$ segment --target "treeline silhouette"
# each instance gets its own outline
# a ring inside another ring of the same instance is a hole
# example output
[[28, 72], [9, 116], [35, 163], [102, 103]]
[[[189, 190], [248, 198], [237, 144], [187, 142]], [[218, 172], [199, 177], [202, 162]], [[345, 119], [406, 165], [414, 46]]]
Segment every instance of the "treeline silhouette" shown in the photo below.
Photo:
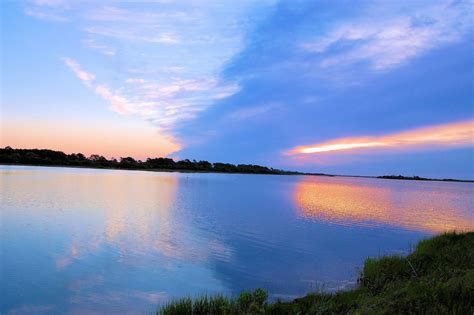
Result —
[[103, 156], [95, 154], [88, 157], [81, 153], [67, 154], [63, 152], [46, 149], [15, 149], [10, 147], [0, 148], [0, 163], [5, 164], [35, 165], [40, 166], [66, 166], [83, 167], [142, 170], [166, 170], [189, 171], [235, 173], [270, 174], [281, 174], [290, 175], [303, 173], [281, 170], [257, 165], [247, 164], [211, 163], [207, 161], [186, 160], [175, 161], [170, 158], [149, 158], [145, 161], [137, 160], [131, 157], [123, 157], [119, 159], [108, 159]]
[[429, 181], [442, 181], [461, 182], [474, 182], [471, 180], [461, 180], [448, 178], [442, 179], [438, 179], [426, 178], [418, 176], [413, 176], [393, 175], [385, 175], [383, 176], [377, 176], [377, 178], [386, 179], [406, 180], [410, 180]]

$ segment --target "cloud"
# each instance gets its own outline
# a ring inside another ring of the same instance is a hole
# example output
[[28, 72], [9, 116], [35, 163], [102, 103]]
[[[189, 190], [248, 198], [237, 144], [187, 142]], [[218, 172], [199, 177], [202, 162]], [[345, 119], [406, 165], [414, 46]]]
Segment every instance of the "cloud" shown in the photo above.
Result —
[[240, 88], [239, 84], [235, 83], [233, 83], [223, 86], [222, 86], [218, 89], [216, 91], [212, 97], [213, 100], [217, 100], [224, 99], [240, 91], [241, 88]]
[[[150, 1], [134, 6], [119, 1], [93, 2], [57, 1], [45, 2], [37, 1], [28, 3], [27, 8], [43, 13], [51, 12], [68, 18], [69, 23], [82, 47], [106, 56], [115, 57], [106, 59], [94, 54], [77, 52], [81, 56], [80, 63], [71, 58], [64, 58], [63, 62], [91, 91], [107, 101], [111, 110], [122, 115], [139, 116], [145, 123], [154, 125], [159, 132], [177, 136], [187, 121], [194, 119], [203, 111], [240, 91], [239, 78], [229, 79], [222, 75], [222, 68], [242, 49], [244, 35], [249, 23], [245, 15], [250, 6], [255, 6], [247, 2], [237, 2], [224, 5], [216, 2], [194, 3], [182, 4], [173, 2], [165, 3]], [[101, 79], [96, 78], [95, 74], [101, 74]]]
[[124, 97], [115, 94], [110, 91], [106, 86], [102, 85], [97, 85], [95, 88], [95, 92], [99, 95], [104, 99], [110, 102], [111, 106], [111, 109], [116, 112], [124, 115], [128, 115], [134, 113], [127, 101]]
[[95, 75], [83, 70], [77, 61], [70, 58], [62, 58], [63, 61], [72, 72], [88, 87], [105, 100], [109, 102], [111, 110], [123, 115], [129, 115], [136, 114], [151, 122], [161, 130], [170, 131], [177, 123], [194, 118], [196, 114], [208, 108], [214, 100], [229, 96], [237, 92], [239, 88], [236, 84], [221, 84], [216, 77], [205, 77], [198, 79], [189, 79], [185, 80], [177, 78], [166, 84], [153, 82], [140, 78], [129, 78], [123, 81], [128, 85], [116, 90], [112, 90], [105, 84], [96, 82]]
[[256, 106], [240, 109], [239, 109], [229, 114], [228, 117], [231, 120], [235, 120], [237, 121], [250, 119], [264, 114], [276, 108], [278, 106], [275, 104], [267, 104], [265, 105]]
[[[76, 19], [83, 21], [78, 28], [86, 34], [87, 38], [82, 40], [84, 47], [112, 56], [116, 54], [116, 47], [120, 47], [121, 57], [119, 61], [123, 66], [114, 67], [112, 72], [113, 82], [102, 82], [91, 85], [86, 72], [81, 70], [77, 64], [69, 60], [67, 64], [76, 75], [99, 95], [111, 104], [111, 109], [121, 114], [130, 115], [139, 115], [162, 130], [173, 132], [180, 123], [194, 118], [214, 103], [237, 93], [240, 89], [238, 82], [224, 82], [219, 75], [219, 70], [237, 51], [236, 41], [241, 35], [234, 20], [228, 23], [212, 11], [219, 10], [230, 13], [229, 18], [239, 13], [241, 9], [239, 6], [223, 6], [211, 4], [183, 6], [174, 4], [162, 4], [150, 3], [141, 7], [107, 6], [86, 6], [74, 11]], [[213, 40], [201, 40], [205, 37]]]
[[79, 64], [74, 60], [66, 57], [62, 59], [63, 61], [74, 74], [89, 87], [91, 86], [92, 81], [94, 81], [95, 77], [94, 75], [85, 71], [81, 69]]
[[372, 68], [376, 70], [385, 70], [405, 62], [427, 51], [446, 44], [452, 43], [460, 39], [465, 32], [469, 29], [470, 23], [469, 7], [462, 3], [447, 2], [418, 10], [410, 15], [371, 17], [364, 16], [361, 20], [346, 22], [339, 25], [322, 37], [302, 44], [303, 50], [323, 56], [320, 66], [325, 67], [346, 65], [357, 62], [366, 61], [370, 63]]
[[93, 21], [106, 22], [125, 23], [123, 22], [138, 24], [155, 24], [159, 21], [163, 21], [165, 19], [182, 20], [188, 18], [188, 14], [185, 12], [171, 9], [166, 11], [162, 10], [155, 12], [147, 10], [130, 10], [113, 6], [104, 6], [87, 11], [82, 14], [85, 19]]
[[196, 79], [189, 79], [185, 80], [177, 78], [171, 80], [171, 82], [164, 83], [150, 82], [149, 80], [137, 79], [127, 79], [126, 83], [134, 83], [124, 91], [137, 102], [142, 104], [142, 109], [147, 110], [150, 114], [148, 118], [160, 127], [168, 129], [173, 127], [176, 123], [194, 118], [196, 114], [211, 106], [214, 100], [229, 96], [237, 92], [239, 88], [238, 85], [221, 83], [216, 77], [204, 77]]
[[158, 42], [162, 43], [175, 44], [179, 43], [179, 39], [174, 35], [170, 33], [164, 33], [159, 36]]
[[102, 84], [96, 84], [94, 88], [95, 75], [92, 74], [81, 69], [81, 68], [78, 62], [68, 57], [62, 59], [66, 65], [86, 86], [94, 90], [96, 94], [100, 96], [104, 99], [110, 102], [112, 110], [116, 112], [124, 115], [128, 115], [136, 112], [125, 98], [119, 95], [112, 92], [109, 88]]
[[169, 44], [176, 44], [180, 42], [176, 35], [169, 33], [165, 33], [157, 34], [154, 32], [145, 32], [144, 30], [129, 28], [103, 27], [87, 27], [82, 30], [87, 33], [106, 37], [110, 37], [123, 40], [138, 42], [154, 43]]
[[146, 82], [146, 80], [141, 78], [130, 78], [125, 81], [125, 82], [130, 84], [134, 84], [138, 83], [142, 84]]
[[24, 13], [29, 16], [42, 20], [57, 22], [69, 22], [72, 20], [66, 16], [65, 11], [70, 9], [70, 3], [65, 0], [29, 0], [25, 9], [24, 8]]
[[84, 46], [85, 47], [89, 49], [94, 50], [102, 54], [109, 56], [115, 56], [116, 54], [116, 49], [113, 47], [103, 44], [97, 42], [96, 40], [92, 39], [86, 39], [82, 41], [82, 42]]
[[169, 66], [168, 67], [164, 67], [160, 70], [167, 72], [174, 73], [181, 73], [185, 71], [184, 67], [176, 66]]
[[58, 13], [52, 12], [48, 12], [43, 10], [39, 10], [34, 8], [28, 8], [23, 12], [27, 15], [38, 19], [56, 22], [67, 22], [70, 20], [69, 19]]
[[400, 149], [414, 150], [419, 149], [428, 149], [448, 147], [466, 147], [474, 145], [474, 120], [438, 125], [410, 130], [383, 136], [342, 138], [316, 144], [303, 146], [298, 146], [284, 153], [286, 155], [292, 155], [299, 156], [311, 154], [319, 154], [343, 151], [360, 151], [370, 149], [395, 150]]
[[64, 6], [66, 2], [65, 0], [31, 0], [30, 2], [35, 5], [40, 6]]

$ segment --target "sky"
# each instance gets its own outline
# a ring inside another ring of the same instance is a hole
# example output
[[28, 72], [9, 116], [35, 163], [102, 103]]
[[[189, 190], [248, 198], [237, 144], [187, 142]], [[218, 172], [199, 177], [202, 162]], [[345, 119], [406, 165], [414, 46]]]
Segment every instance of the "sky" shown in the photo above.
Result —
[[259, 164], [283, 169], [353, 175], [398, 175], [474, 179], [474, 80], [473, 1], [452, 0], [380, 1], [266, 1], [180, 1], [4, 0], [1, 4], [1, 145], [19, 148], [44, 148], [119, 158], [129, 156], [139, 159], [160, 156], [235, 163]]

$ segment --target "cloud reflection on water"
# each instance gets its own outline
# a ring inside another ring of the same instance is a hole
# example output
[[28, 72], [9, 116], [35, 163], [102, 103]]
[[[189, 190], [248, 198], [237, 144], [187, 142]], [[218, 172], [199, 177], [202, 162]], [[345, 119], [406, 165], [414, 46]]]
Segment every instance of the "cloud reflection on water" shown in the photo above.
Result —
[[[15, 225], [23, 229], [21, 237], [30, 232], [38, 244], [48, 244], [41, 252], [45, 260], [41, 267], [43, 273], [50, 275], [44, 286], [51, 289], [60, 277], [64, 287], [60, 293], [48, 292], [50, 296], [66, 295], [70, 304], [68, 311], [87, 305], [95, 310], [111, 310], [112, 303], [122, 310], [133, 305], [155, 305], [184, 289], [169, 281], [178, 282], [199, 277], [203, 281], [187, 288], [190, 293], [196, 291], [201, 292], [205, 289], [216, 290], [220, 288], [219, 281], [202, 266], [214, 255], [228, 256], [230, 252], [223, 243], [197, 231], [192, 225], [193, 218], [186, 206], [177, 196], [181, 177], [164, 173], [110, 171], [57, 168], [24, 169], [20, 168], [4, 171], [5, 181], [1, 181], [0, 188], [5, 197], [2, 201], [2, 214], [5, 218], [7, 236], [12, 234]], [[147, 280], [142, 279], [143, 273], [147, 273]], [[65, 309], [54, 308], [59, 312], [65, 312]], [[33, 251], [31, 259], [37, 260]], [[132, 313], [141, 309], [133, 308]]]
[[55, 305], [50, 312], [58, 313], [94, 311], [101, 312], [153, 312], [158, 302], [179, 296], [233, 292], [264, 286], [274, 296], [293, 296], [305, 294], [312, 283], [323, 283], [331, 288], [339, 288], [355, 281], [357, 267], [369, 256], [403, 251], [427, 234], [453, 228], [472, 229], [474, 220], [472, 185], [463, 183], [417, 182], [333, 177], [157, 173], [150, 172], [7, 166], [2, 168], [0, 185], [2, 221], [0, 232], [4, 257], [1, 289], [5, 288], [0, 312], [34, 306]]

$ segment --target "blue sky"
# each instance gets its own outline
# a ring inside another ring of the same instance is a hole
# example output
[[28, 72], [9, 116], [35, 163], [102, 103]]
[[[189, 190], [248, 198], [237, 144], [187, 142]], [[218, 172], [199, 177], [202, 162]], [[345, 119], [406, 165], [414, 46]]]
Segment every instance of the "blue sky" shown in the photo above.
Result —
[[444, 177], [474, 178], [474, 85], [472, 1], [106, 1], [31, 0], [33, 1], [2, 1], [2, 144], [17, 147], [45, 147], [72, 152], [98, 153], [115, 157], [131, 155], [140, 158], [160, 155], [214, 161], [261, 164], [288, 169], [345, 174], [396, 174]]

